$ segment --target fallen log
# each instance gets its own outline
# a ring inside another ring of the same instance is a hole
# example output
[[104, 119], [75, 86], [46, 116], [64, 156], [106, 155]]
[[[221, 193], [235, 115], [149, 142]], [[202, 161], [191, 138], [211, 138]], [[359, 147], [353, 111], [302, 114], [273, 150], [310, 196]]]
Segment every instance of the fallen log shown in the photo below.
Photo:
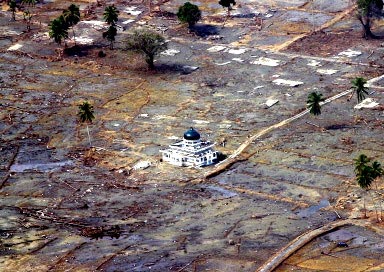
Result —
[[333, 222], [314, 230], [305, 233], [299, 236], [293, 240], [280, 250], [267, 260], [262, 266], [258, 268], [257, 272], [271, 272], [281, 264], [285, 260], [291, 255], [313, 239], [330, 231], [336, 228], [347, 225], [362, 225], [360, 224], [355, 224], [352, 219], [342, 220]]

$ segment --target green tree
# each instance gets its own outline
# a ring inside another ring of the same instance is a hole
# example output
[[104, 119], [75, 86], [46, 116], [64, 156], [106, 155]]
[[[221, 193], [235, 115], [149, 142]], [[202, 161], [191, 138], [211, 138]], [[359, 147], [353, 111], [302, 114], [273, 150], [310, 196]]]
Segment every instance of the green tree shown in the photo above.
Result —
[[67, 26], [65, 22], [64, 18], [62, 15], [52, 21], [51, 22], [49, 25], [49, 37], [54, 39], [54, 41], [60, 45], [61, 45], [62, 41], [68, 38], [68, 35]]
[[142, 29], [137, 29], [130, 35], [126, 42], [128, 50], [134, 50], [139, 52], [145, 55], [145, 59], [148, 65], [149, 69], [154, 69], [154, 60], [155, 56], [159, 54], [163, 51], [167, 49], [167, 45], [163, 36], [155, 32], [150, 31]]
[[381, 0], [356, 0], [357, 6], [357, 17], [361, 24], [362, 24], [363, 30], [363, 38], [368, 39], [372, 38], [373, 39], [379, 38], [379, 37], [372, 33], [371, 28], [373, 19], [382, 17], [383, 15], [383, 1]]
[[368, 87], [364, 86], [367, 82], [367, 80], [361, 77], [356, 77], [356, 78], [352, 80], [352, 87], [354, 90], [357, 96], [358, 102], [359, 103], [363, 100], [365, 99], [365, 95], [368, 95], [368, 91], [367, 93]]
[[110, 25], [107, 31], [103, 32], [103, 38], [107, 39], [110, 43], [110, 48], [112, 51], [113, 47], [113, 44], [115, 40], [115, 38], [117, 34], [117, 30], [115, 26], [114, 25]]
[[372, 167], [372, 171], [371, 173], [374, 179], [378, 178], [384, 175], [384, 171], [383, 168], [382, 168], [380, 163], [376, 161], [375, 160], [372, 164], [371, 169]]
[[[370, 160], [366, 155], [362, 154], [360, 154], [357, 159], [354, 160], [355, 163], [355, 167], [354, 171], [356, 176], [356, 180], [358, 184], [363, 190], [368, 191], [372, 183], [373, 179], [372, 179], [370, 166], [367, 164], [371, 161]], [[365, 203], [365, 199], [363, 196], [364, 217], [367, 218], [367, 212]]]
[[[354, 160], [355, 167], [354, 171], [356, 176], [356, 180], [359, 186], [366, 191], [370, 189], [373, 182], [384, 174], [384, 171], [381, 166], [380, 162], [375, 161], [370, 165], [368, 164], [372, 161], [364, 154], [360, 154], [357, 159]], [[374, 203], [376, 213], [377, 221], [379, 221], [378, 211], [377, 213], [376, 205]], [[364, 198], [364, 203], [365, 217], [367, 217], [366, 213], [365, 202]], [[382, 214], [381, 203], [380, 205], [381, 213], [380, 217], [382, 220]], [[373, 196], [371, 200], [374, 200]]]
[[188, 23], [189, 28], [190, 28], [196, 24], [201, 18], [201, 12], [198, 7], [199, 6], [189, 3], [191, 2], [186, 2], [184, 5], [179, 7], [177, 14], [178, 19], [182, 22], [184, 23]]
[[119, 12], [114, 5], [112, 5], [106, 7], [103, 15], [104, 20], [110, 25], [107, 31], [103, 32], [103, 38], [107, 39], [110, 43], [110, 49], [113, 49], [113, 44], [115, 40], [115, 38], [117, 34], [116, 22], [118, 21], [118, 16]]
[[320, 93], [313, 92], [308, 95], [307, 103], [307, 107], [310, 111], [311, 114], [316, 115], [320, 115], [321, 113], [321, 107], [320, 102], [322, 102], [326, 99], [323, 98], [321, 93]]
[[118, 20], [118, 16], [119, 12], [114, 5], [111, 5], [106, 7], [104, 13], [103, 12], [103, 17], [105, 21], [106, 22], [110, 25], [115, 25]]
[[354, 171], [356, 175], [357, 182], [362, 189], [369, 189], [371, 185], [373, 180], [372, 169], [368, 164], [370, 160], [366, 155], [362, 154], [360, 154], [357, 159], [353, 160], [355, 161], [355, 169]]
[[31, 29], [31, 22], [33, 15], [30, 10], [33, 6], [34, 7], [37, 1], [35, 0], [22, 0], [22, 4], [27, 6], [28, 8], [23, 12], [23, 16], [24, 20], [26, 23], [27, 31], [29, 32]]
[[219, 4], [222, 6], [224, 7], [222, 8], [227, 8], [227, 16], [230, 16], [230, 10], [232, 9], [232, 5], [236, 5], [236, 2], [233, 0], [219, 0]]
[[90, 124], [95, 117], [94, 118], [94, 113], [93, 106], [88, 102], [86, 101], [79, 105], [79, 110], [78, 115], [80, 122], [85, 123], [87, 124], [87, 130], [88, 138], [90, 146], [92, 146], [91, 141], [88, 124]]
[[63, 15], [64, 21], [67, 27], [71, 27], [72, 28], [73, 38], [76, 46], [75, 34], [74, 27], [80, 20], [80, 12], [79, 7], [74, 4], [71, 4], [68, 8], [68, 9], [63, 11]]
[[17, 5], [15, 0], [11, 0], [9, 3], [9, 9], [12, 13], [12, 20], [15, 21], [16, 21], [16, 11]]

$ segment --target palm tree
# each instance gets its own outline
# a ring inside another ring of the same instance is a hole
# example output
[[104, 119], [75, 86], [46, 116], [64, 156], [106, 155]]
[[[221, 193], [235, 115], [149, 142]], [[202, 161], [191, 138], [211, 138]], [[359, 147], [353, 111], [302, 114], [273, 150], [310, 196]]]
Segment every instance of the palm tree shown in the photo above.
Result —
[[75, 34], [74, 29], [74, 25], [76, 25], [80, 20], [80, 14], [79, 7], [74, 4], [71, 4], [68, 8], [67, 10], [63, 11], [63, 17], [67, 27], [72, 27], [73, 37], [76, 46]]
[[320, 115], [321, 113], [321, 107], [320, 102], [322, 102], [326, 99], [323, 98], [321, 93], [320, 93], [313, 92], [308, 95], [307, 104], [307, 108], [310, 109], [310, 113], [314, 115]]
[[94, 118], [94, 113], [93, 106], [89, 103], [86, 101], [79, 105], [79, 110], [78, 114], [79, 120], [83, 123], [85, 122], [87, 125], [87, 132], [90, 146], [92, 146], [90, 136], [88, 124], [91, 123], [92, 123], [92, 121], [95, 117]]
[[12, 20], [15, 21], [16, 21], [16, 17], [15, 17], [17, 5], [15, 0], [11, 0], [9, 3], [9, 9], [12, 13]]
[[363, 170], [363, 168], [367, 167], [367, 165], [370, 161], [370, 159], [364, 154], [360, 154], [357, 159], [354, 159], [355, 165], [355, 170], [354, 170], [356, 175], [359, 175]]
[[365, 99], [365, 95], [368, 95], [368, 91], [367, 93], [368, 87], [364, 86], [367, 82], [367, 80], [361, 77], [356, 77], [356, 78], [352, 80], [352, 87], [356, 93], [357, 95], [358, 103]]
[[[370, 160], [366, 155], [362, 154], [360, 154], [357, 159], [354, 160], [355, 164], [355, 168], [354, 171], [356, 175], [356, 180], [358, 184], [363, 190], [368, 191], [373, 181], [371, 168], [368, 164]], [[363, 196], [364, 217], [367, 218], [367, 212], [365, 203], [365, 199]]]
[[53, 38], [55, 42], [61, 45], [61, 42], [67, 38], [68, 38], [67, 26], [62, 15], [52, 21], [49, 25], [49, 34], [50, 38]]
[[119, 12], [114, 5], [111, 5], [106, 7], [104, 12], [103, 17], [105, 21], [106, 22], [110, 25], [115, 25], [115, 24], [118, 20], [118, 16]]
[[376, 161], [375, 160], [372, 164], [372, 175], [374, 179], [375, 179], [382, 176], [384, 173], [384, 172], [383, 168], [382, 168], [380, 163]]
[[[375, 161], [372, 164], [371, 169], [371, 173], [373, 180], [377, 180], [376, 179], [383, 176], [384, 175], [384, 171], [379, 162]], [[381, 200], [379, 200], [380, 216], [381, 222], [383, 219], [383, 212]], [[376, 190], [378, 190], [377, 183], [376, 184]]]
[[117, 30], [115, 26], [114, 25], [110, 25], [112, 26], [109, 26], [108, 30], [104, 32], [103, 33], [103, 38], [106, 38], [110, 43], [110, 48], [112, 51], [113, 47], [113, 42], [115, 41], [115, 37], [117, 34]]

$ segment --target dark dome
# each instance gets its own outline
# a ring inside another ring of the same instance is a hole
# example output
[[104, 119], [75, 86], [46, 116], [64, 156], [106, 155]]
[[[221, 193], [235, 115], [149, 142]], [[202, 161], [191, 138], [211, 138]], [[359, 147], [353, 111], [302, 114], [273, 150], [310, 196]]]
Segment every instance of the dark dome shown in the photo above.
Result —
[[189, 130], [184, 133], [184, 139], [187, 140], [198, 140], [200, 139], [200, 135], [196, 130], [191, 127]]

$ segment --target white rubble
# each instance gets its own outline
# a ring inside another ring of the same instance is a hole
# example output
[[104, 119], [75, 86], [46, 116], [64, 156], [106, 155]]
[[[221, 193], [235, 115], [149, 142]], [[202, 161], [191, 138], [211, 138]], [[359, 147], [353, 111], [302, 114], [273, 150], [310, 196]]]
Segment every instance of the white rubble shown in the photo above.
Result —
[[197, 66], [190, 66], [186, 65], [182, 67], [184, 73], [190, 73], [197, 70], [198, 69], [200, 68]]
[[321, 66], [319, 61], [315, 60], [311, 60], [306, 64], [309, 66], [316, 67], [317, 66]]
[[226, 61], [228, 62], [220, 63], [214, 63], [219, 66], [227, 65], [231, 63], [231, 61]]
[[127, 20], [122, 22], [122, 24], [128, 24], [133, 22], [136, 20], [130, 19]]
[[330, 75], [334, 74], [338, 72], [338, 70], [332, 69], [318, 69], [317, 72], [321, 74]]
[[350, 50], [352, 49], [348, 49], [344, 51], [339, 53], [338, 55], [340, 56], [344, 56], [352, 58], [352, 57], [356, 57], [362, 54], [362, 52], [358, 51]]
[[138, 8], [134, 6], [130, 6], [132, 7], [125, 7], [127, 8], [123, 11], [126, 13], [134, 16], [137, 16], [143, 12], [139, 10], [135, 10]]
[[227, 52], [230, 54], [232, 54], [239, 55], [244, 53], [248, 50], [245, 48], [240, 48], [238, 49], [229, 49]]
[[76, 43], [85, 45], [88, 44], [92, 44], [94, 40], [90, 38], [84, 37], [75, 37], [75, 39]]
[[23, 45], [18, 43], [16, 44], [15, 44], [9, 47], [9, 48], [6, 50], [13, 51], [20, 49], [22, 46], [23, 48]]
[[378, 106], [380, 104], [373, 99], [371, 98], [367, 98], [365, 99], [360, 103], [354, 106], [355, 109], [368, 108], [373, 108]]
[[268, 66], [275, 67], [279, 65], [280, 64], [280, 60], [273, 59], [264, 57], [258, 57], [260, 58], [256, 60], [249, 63], [254, 64]]
[[207, 49], [207, 51], [212, 52], [219, 52], [224, 50], [225, 49], [227, 48], [225, 46], [217, 45], [212, 47], [211, 47]]
[[79, 28], [82, 24], [89, 25], [91, 25], [91, 27], [97, 30], [101, 30], [106, 28], [108, 26], [106, 22], [102, 21], [94, 20], [90, 20], [88, 21], [80, 21], [78, 24]]
[[134, 170], [145, 169], [149, 167], [150, 165], [151, 167], [151, 162], [149, 161], [140, 161], [134, 165], [133, 168]]
[[211, 122], [204, 120], [193, 120], [194, 123], [199, 124], [208, 124]]
[[282, 79], [276, 79], [272, 81], [274, 82], [272, 83], [274, 83], [278, 85], [283, 85], [293, 87], [295, 87], [303, 84], [303, 82], [299, 81], [288, 80]]
[[244, 62], [244, 60], [240, 58], [232, 58], [232, 60], [240, 63]]
[[180, 53], [180, 51], [175, 49], [168, 49], [164, 51], [159, 54], [169, 56], [174, 56], [179, 53]]
[[276, 99], [268, 99], [265, 103], [265, 105], [269, 108], [278, 103], [280, 101]]

